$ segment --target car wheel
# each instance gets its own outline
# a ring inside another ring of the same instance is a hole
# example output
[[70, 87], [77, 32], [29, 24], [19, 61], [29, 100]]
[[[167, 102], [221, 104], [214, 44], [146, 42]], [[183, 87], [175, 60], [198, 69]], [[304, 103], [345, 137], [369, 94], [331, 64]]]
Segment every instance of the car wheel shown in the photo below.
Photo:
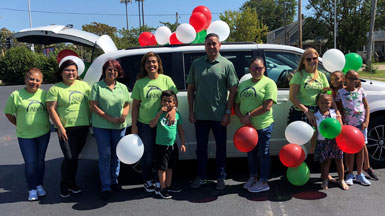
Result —
[[383, 116], [376, 116], [376, 118], [372, 117], [371, 120], [368, 130], [368, 140], [367, 147], [371, 165], [378, 166], [384, 166], [385, 164], [385, 117]]

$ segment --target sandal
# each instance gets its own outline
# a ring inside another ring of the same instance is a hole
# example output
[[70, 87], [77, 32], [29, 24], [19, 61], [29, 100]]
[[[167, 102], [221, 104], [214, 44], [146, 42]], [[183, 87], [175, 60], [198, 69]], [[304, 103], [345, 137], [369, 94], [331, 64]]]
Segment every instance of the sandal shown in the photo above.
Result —
[[334, 184], [337, 184], [338, 183], [336, 179], [329, 175], [328, 176], [328, 181]]
[[322, 189], [327, 190], [328, 188], [328, 186], [329, 180], [323, 180], [321, 186]]
[[341, 189], [345, 190], [349, 190], [349, 187], [344, 180], [339, 180], [341, 181], [338, 181], [339, 186], [340, 184]]

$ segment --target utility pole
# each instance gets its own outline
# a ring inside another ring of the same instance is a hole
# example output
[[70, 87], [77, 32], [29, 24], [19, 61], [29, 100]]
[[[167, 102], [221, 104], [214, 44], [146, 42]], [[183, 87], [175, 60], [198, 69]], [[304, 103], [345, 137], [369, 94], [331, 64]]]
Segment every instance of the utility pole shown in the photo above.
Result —
[[287, 29], [286, 14], [286, 10], [287, 12], [286, 7], [286, 0], [284, 3], [284, 34], [285, 38], [284, 36], [285, 45], [287, 45]]
[[140, 1], [141, 0], [136, 0], [138, 3], [138, 9], [139, 17], [138, 15], [139, 19], [139, 30], [141, 30], [142, 29], [141, 18]]
[[129, 29], [128, 24], [128, 11], [127, 7], [128, 3], [132, 3], [132, 0], [120, 0], [120, 3], [125, 3], [126, 15], [126, 27], [128, 32], [128, 27]]
[[177, 28], [179, 24], [178, 21], [178, 12], [176, 12], [176, 28]]
[[144, 22], [144, 0], [139, 0], [142, 2], [141, 6], [142, 4], [142, 9], [141, 7], [142, 13], [142, 25], [144, 26], [145, 25]]
[[336, 19], [337, 15], [336, 10], [337, 12], [336, 7], [337, 7], [336, 3], [336, 0], [334, 0], [334, 46], [335, 50], [337, 47], [336, 43], [337, 33], [337, 24]]
[[377, 0], [372, 0], [371, 13], [370, 25], [368, 42], [367, 47], [367, 62], [366, 62], [370, 69], [371, 69], [372, 61], [373, 43], [373, 37], [375, 21], [376, 8], [377, 4]]
[[300, 0], [298, 0], [298, 32], [299, 30], [298, 46], [300, 48], [302, 48], [302, 7], [301, 9], [302, 1]]
[[[32, 28], [32, 20], [31, 13], [30, 0], [28, 0], [28, 5], [29, 19], [30, 28]], [[32, 42], [31, 49], [33, 52], [34, 50], [34, 45]]]

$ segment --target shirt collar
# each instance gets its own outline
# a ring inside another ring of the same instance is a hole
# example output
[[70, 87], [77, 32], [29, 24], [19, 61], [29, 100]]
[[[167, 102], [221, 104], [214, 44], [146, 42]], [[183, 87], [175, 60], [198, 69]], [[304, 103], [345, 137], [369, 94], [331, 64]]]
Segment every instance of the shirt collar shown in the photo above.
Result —
[[[217, 57], [211, 62], [220, 62], [222, 57], [220, 53], [218, 53]], [[210, 61], [207, 55], [206, 54], [205, 59], [208, 63], [209, 61], [210, 63]]]

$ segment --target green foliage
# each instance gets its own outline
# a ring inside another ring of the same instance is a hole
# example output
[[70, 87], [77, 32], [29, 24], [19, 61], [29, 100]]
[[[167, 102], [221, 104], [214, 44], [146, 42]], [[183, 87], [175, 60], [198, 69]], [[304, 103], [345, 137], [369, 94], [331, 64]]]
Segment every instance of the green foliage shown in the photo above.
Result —
[[294, 21], [294, 16], [296, 15], [297, 7], [297, 0], [250, 0], [245, 2], [241, 9], [242, 11], [249, 7], [254, 9], [260, 18], [263, 24], [267, 26], [269, 30], [273, 30], [291, 23]]
[[42, 54], [35, 53], [25, 47], [16, 47], [8, 50], [5, 54], [0, 60], [0, 78], [5, 84], [10, 85], [19, 85], [24, 84], [24, 74], [29, 68], [34, 67], [40, 68], [44, 76], [44, 83], [52, 83], [55, 71], [57, 71], [57, 64], [56, 59], [52, 54], [50, 57], [46, 57]]
[[162, 26], [166, 26], [172, 31], [170, 32], [175, 32], [177, 27], [176, 23], [173, 24], [168, 22], [164, 22], [160, 21], [160, 23]]
[[375, 26], [375, 30], [384, 30], [385, 22], [385, 0], [378, 0], [377, 5], [376, 15]]
[[227, 41], [230, 42], [241, 42], [245, 41], [261, 43], [265, 40], [267, 33], [267, 26], [262, 24], [258, 17], [254, 9], [248, 7], [241, 11], [230, 11], [232, 10], [227, 11], [226, 10], [224, 14], [220, 14], [220, 19], [224, 21], [229, 25], [230, 29], [230, 35]]

